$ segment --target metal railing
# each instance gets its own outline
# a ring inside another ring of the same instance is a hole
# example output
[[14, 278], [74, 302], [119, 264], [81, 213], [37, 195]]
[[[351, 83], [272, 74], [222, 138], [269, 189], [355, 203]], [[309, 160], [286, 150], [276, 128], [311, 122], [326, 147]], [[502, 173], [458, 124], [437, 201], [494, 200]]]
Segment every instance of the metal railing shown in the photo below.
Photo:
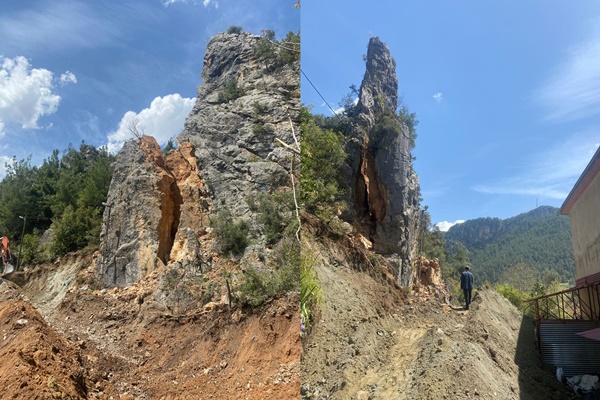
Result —
[[563, 291], [526, 300], [536, 320], [600, 320], [600, 282], [595, 283], [568, 289]]

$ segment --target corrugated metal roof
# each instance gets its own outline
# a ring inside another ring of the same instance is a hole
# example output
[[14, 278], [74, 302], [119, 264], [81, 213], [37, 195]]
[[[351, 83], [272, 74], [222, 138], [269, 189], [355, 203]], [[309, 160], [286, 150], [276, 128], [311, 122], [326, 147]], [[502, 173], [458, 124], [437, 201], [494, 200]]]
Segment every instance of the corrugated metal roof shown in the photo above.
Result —
[[598, 329], [600, 332], [600, 321], [570, 321], [567, 323], [557, 323], [554, 321], [540, 321], [540, 338], [543, 363], [557, 367], [562, 367], [564, 374], [568, 377], [576, 375], [600, 373], [600, 342], [598, 341], [589, 339], [577, 334], [587, 331]]

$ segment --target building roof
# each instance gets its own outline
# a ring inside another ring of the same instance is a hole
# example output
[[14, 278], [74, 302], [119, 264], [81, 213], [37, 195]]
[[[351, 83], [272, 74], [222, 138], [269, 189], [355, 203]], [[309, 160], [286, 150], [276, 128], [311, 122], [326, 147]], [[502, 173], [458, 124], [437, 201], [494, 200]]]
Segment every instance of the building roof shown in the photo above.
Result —
[[577, 181], [562, 205], [560, 209], [560, 214], [569, 214], [571, 209], [593, 180], [600, 172], [600, 146]]

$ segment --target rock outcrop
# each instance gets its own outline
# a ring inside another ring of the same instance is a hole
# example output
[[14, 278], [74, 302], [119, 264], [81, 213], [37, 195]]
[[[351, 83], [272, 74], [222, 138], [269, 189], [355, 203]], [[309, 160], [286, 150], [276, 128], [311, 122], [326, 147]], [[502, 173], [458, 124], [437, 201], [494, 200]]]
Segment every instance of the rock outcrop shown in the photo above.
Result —
[[420, 213], [419, 206], [419, 197], [420, 189], [417, 175], [414, 171], [412, 164], [410, 131], [395, 112], [398, 106], [398, 83], [395, 71], [395, 63], [387, 47], [377, 36], [369, 41], [367, 56], [366, 72], [361, 86], [358, 104], [352, 116], [355, 122], [347, 141], [349, 179], [353, 182], [353, 190], [349, 191], [348, 204], [353, 205], [347, 216], [372, 243], [374, 251], [386, 256], [397, 272], [397, 279], [402, 286], [407, 287], [411, 284], [413, 277], [413, 262], [416, 251]]
[[[166, 265], [172, 258], [172, 250], [177, 261], [182, 261], [182, 248], [199, 248], [197, 236], [204, 233], [206, 221], [202, 207], [204, 192], [204, 186], [197, 173], [193, 146], [189, 143], [181, 144], [180, 149], [172, 152], [165, 158], [156, 140], [151, 137], [145, 136], [138, 140], [126, 142], [118, 155], [115, 169], [108, 196], [101, 235], [100, 256], [96, 262], [96, 274], [106, 286], [124, 286], [135, 282], [154, 270], [160, 265]], [[192, 257], [196, 264], [201, 264], [199, 254], [188, 251], [184, 257]]]
[[161, 265], [170, 265], [179, 269], [168, 276], [185, 276], [202, 274], [211, 268], [213, 246], [203, 244], [202, 236], [209, 232], [209, 216], [226, 209], [235, 219], [243, 219], [251, 224], [254, 245], [243, 255], [254, 263], [262, 253], [266, 242], [252, 201], [261, 193], [272, 193], [291, 188], [290, 170], [299, 167], [293, 163], [293, 153], [281, 143], [297, 146], [295, 135], [299, 135], [299, 57], [293, 57], [285, 62], [273, 57], [267, 59], [256, 55], [255, 47], [265, 41], [259, 36], [243, 32], [238, 34], [219, 34], [212, 38], [207, 47], [202, 75], [204, 85], [198, 89], [198, 99], [186, 122], [184, 131], [177, 137], [178, 149], [164, 157], [155, 139], [145, 136], [140, 140], [126, 142], [117, 157], [116, 166], [110, 188], [101, 236], [100, 255], [96, 262], [96, 275], [106, 286], [125, 286], [138, 281]]
[[[289, 177], [290, 153], [277, 139], [288, 144], [294, 144], [293, 130], [299, 135], [299, 61], [276, 67], [256, 57], [254, 51], [261, 37], [246, 32], [239, 34], [219, 34], [212, 38], [207, 47], [202, 75], [203, 86], [199, 88], [196, 104], [185, 122], [185, 131], [179, 136], [179, 140], [189, 140], [197, 148], [198, 165], [203, 181], [207, 183], [213, 203], [213, 209], [227, 209], [237, 218], [253, 219], [253, 213], [247, 202], [255, 194], [268, 192], [291, 185]], [[222, 96], [226, 92], [231, 92], [234, 86], [238, 92], [236, 96]]]

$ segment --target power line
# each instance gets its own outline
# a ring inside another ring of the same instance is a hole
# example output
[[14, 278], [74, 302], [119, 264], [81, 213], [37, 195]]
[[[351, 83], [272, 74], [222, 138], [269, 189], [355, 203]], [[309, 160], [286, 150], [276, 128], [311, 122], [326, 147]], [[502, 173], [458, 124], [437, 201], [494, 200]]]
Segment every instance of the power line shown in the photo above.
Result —
[[342, 118], [336, 113], [327, 101], [321, 94], [316, 87], [304, 72], [301, 68], [300, 70], [301, 72], [305, 78], [306, 78], [313, 88], [325, 103], [330, 109], [333, 114], [334, 115], [340, 119], [340, 122], [343, 122]]

